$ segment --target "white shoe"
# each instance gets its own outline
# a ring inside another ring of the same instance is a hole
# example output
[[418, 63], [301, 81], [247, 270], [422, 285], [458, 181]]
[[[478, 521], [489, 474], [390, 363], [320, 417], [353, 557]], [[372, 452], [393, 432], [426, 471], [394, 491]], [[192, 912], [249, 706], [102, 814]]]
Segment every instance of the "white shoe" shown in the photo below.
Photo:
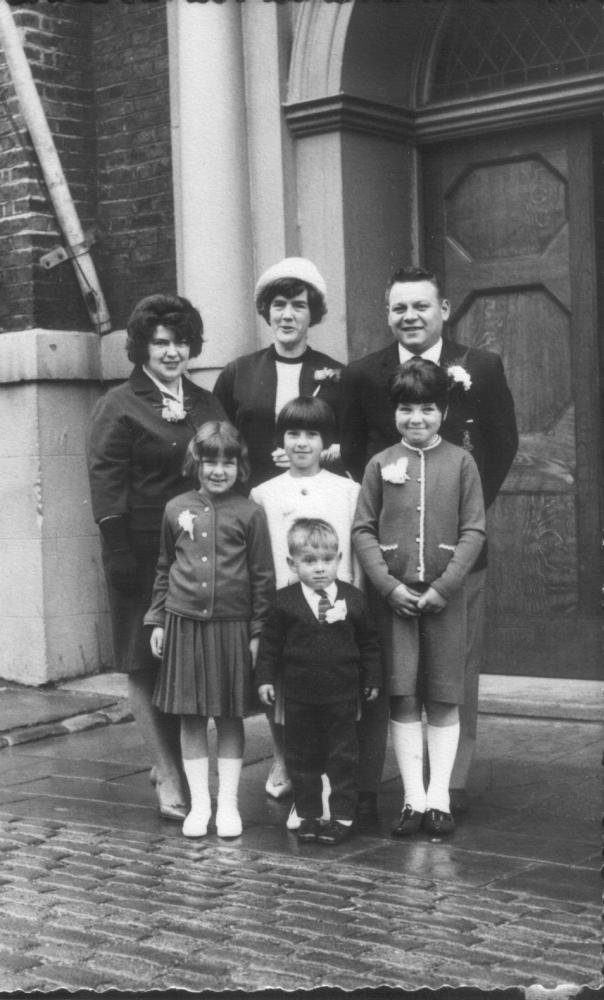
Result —
[[283, 798], [292, 792], [292, 786], [291, 782], [287, 776], [283, 777], [278, 781], [273, 780], [275, 769], [274, 765], [270, 772], [265, 785], [265, 790], [267, 794], [276, 799]]
[[182, 829], [183, 835], [190, 838], [196, 838], [206, 836], [208, 824], [211, 814], [206, 808], [191, 809], [184, 821]]
[[295, 804], [292, 806], [286, 822], [286, 828], [291, 831], [295, 831], [298, 830], [301, 824], [301, 821], [296, 811]]
[[216, 816], [216, 829], [218, 837], [227, 838], [233, 838], [242, 835], [242, 821], [236, 805], [232, 803], [218, 804]]

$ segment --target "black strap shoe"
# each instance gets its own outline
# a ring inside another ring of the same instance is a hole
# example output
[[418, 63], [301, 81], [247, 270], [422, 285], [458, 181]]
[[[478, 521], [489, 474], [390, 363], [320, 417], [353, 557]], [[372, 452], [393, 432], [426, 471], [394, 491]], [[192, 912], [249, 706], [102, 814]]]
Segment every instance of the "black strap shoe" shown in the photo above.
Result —
[[317, 819], [302, 819], [296, 833], [298, 841], [302, 843], [316, 842], [320, 825]]
[[455, 822], [451, 814], [434, 809], [429, 809], [424, 815], [423, 826], [423, 830], [427, 833], [434, 836], [444, 836], [452, 834], [455, 828]]
[[392, 835], [396, 837], [405, 837], [416, 834], [420, 830], [424, 817], [424, 813], [414, 810], [410, 804], [405, 804], [398, 822], [392, 831]]

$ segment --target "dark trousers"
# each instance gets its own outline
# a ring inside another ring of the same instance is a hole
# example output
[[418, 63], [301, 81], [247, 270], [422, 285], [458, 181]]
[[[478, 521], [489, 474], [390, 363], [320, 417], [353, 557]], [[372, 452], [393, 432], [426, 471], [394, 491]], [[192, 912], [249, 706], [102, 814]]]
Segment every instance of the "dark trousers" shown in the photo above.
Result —
[[358, 702], [354, 699], [323, 704], [297, 702], [285, 698], [285, 758], [288, 774], [292, 782], [296, 811], [301, 819], [319, 818], [322, 814], [322, 773], [327, 774], [331, 785], [330, 810], [332, 819], [354, 820], [357, 801], [359, 754], [356, 717]]

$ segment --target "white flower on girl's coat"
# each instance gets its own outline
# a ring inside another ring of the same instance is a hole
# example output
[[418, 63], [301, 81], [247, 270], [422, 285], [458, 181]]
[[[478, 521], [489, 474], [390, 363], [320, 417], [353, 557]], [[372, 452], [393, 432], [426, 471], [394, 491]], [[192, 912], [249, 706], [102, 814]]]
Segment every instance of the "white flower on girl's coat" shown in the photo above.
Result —
[[194, 541], [194, 521], [197, 517], [197, 514], [193, 514], [188, 508], [179, 514], [178, 519], [178, 524], [189, 536]]
[[395, 462], [383, 467], [381, 472], [383, 481], [401, 485], [411, 478], [407, 473], [408, 457], [401, 457]]
[[347, 608], [345, 599], [336, 600], [333, 606], [326, 611], [325, 620], [328, 624], [346, 620], [347, 614]]
[[467, 391], [471, 388], [472, 382], [470, 374], [460, 365], [453, 365], [448, 367], [447, 372], [454, 382], [462, 385], [465, 391]]

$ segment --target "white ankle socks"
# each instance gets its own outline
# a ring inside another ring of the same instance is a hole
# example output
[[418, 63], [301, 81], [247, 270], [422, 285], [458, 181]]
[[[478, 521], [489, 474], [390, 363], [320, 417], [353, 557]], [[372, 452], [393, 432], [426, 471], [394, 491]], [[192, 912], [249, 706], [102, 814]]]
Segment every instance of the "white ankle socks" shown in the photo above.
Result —
[[422, 721], [417, 721], [401, 723], [391, 719], [390, 724], [391, 737], [394, 751], [404, 787], [404, 801], [405, 805], [409, 804], [415, 811], [424, 812], [426, 808], [426, 794], [423, 782], [423, 738]]
[[426, 797], [426, 808], [450, 813], [449, 790], [449, 784], [458, 746], [460, 727], [458, 722], [450, 726], [440, 727], [427, 725], [427, 740], [430, 769], [430, 779]]

